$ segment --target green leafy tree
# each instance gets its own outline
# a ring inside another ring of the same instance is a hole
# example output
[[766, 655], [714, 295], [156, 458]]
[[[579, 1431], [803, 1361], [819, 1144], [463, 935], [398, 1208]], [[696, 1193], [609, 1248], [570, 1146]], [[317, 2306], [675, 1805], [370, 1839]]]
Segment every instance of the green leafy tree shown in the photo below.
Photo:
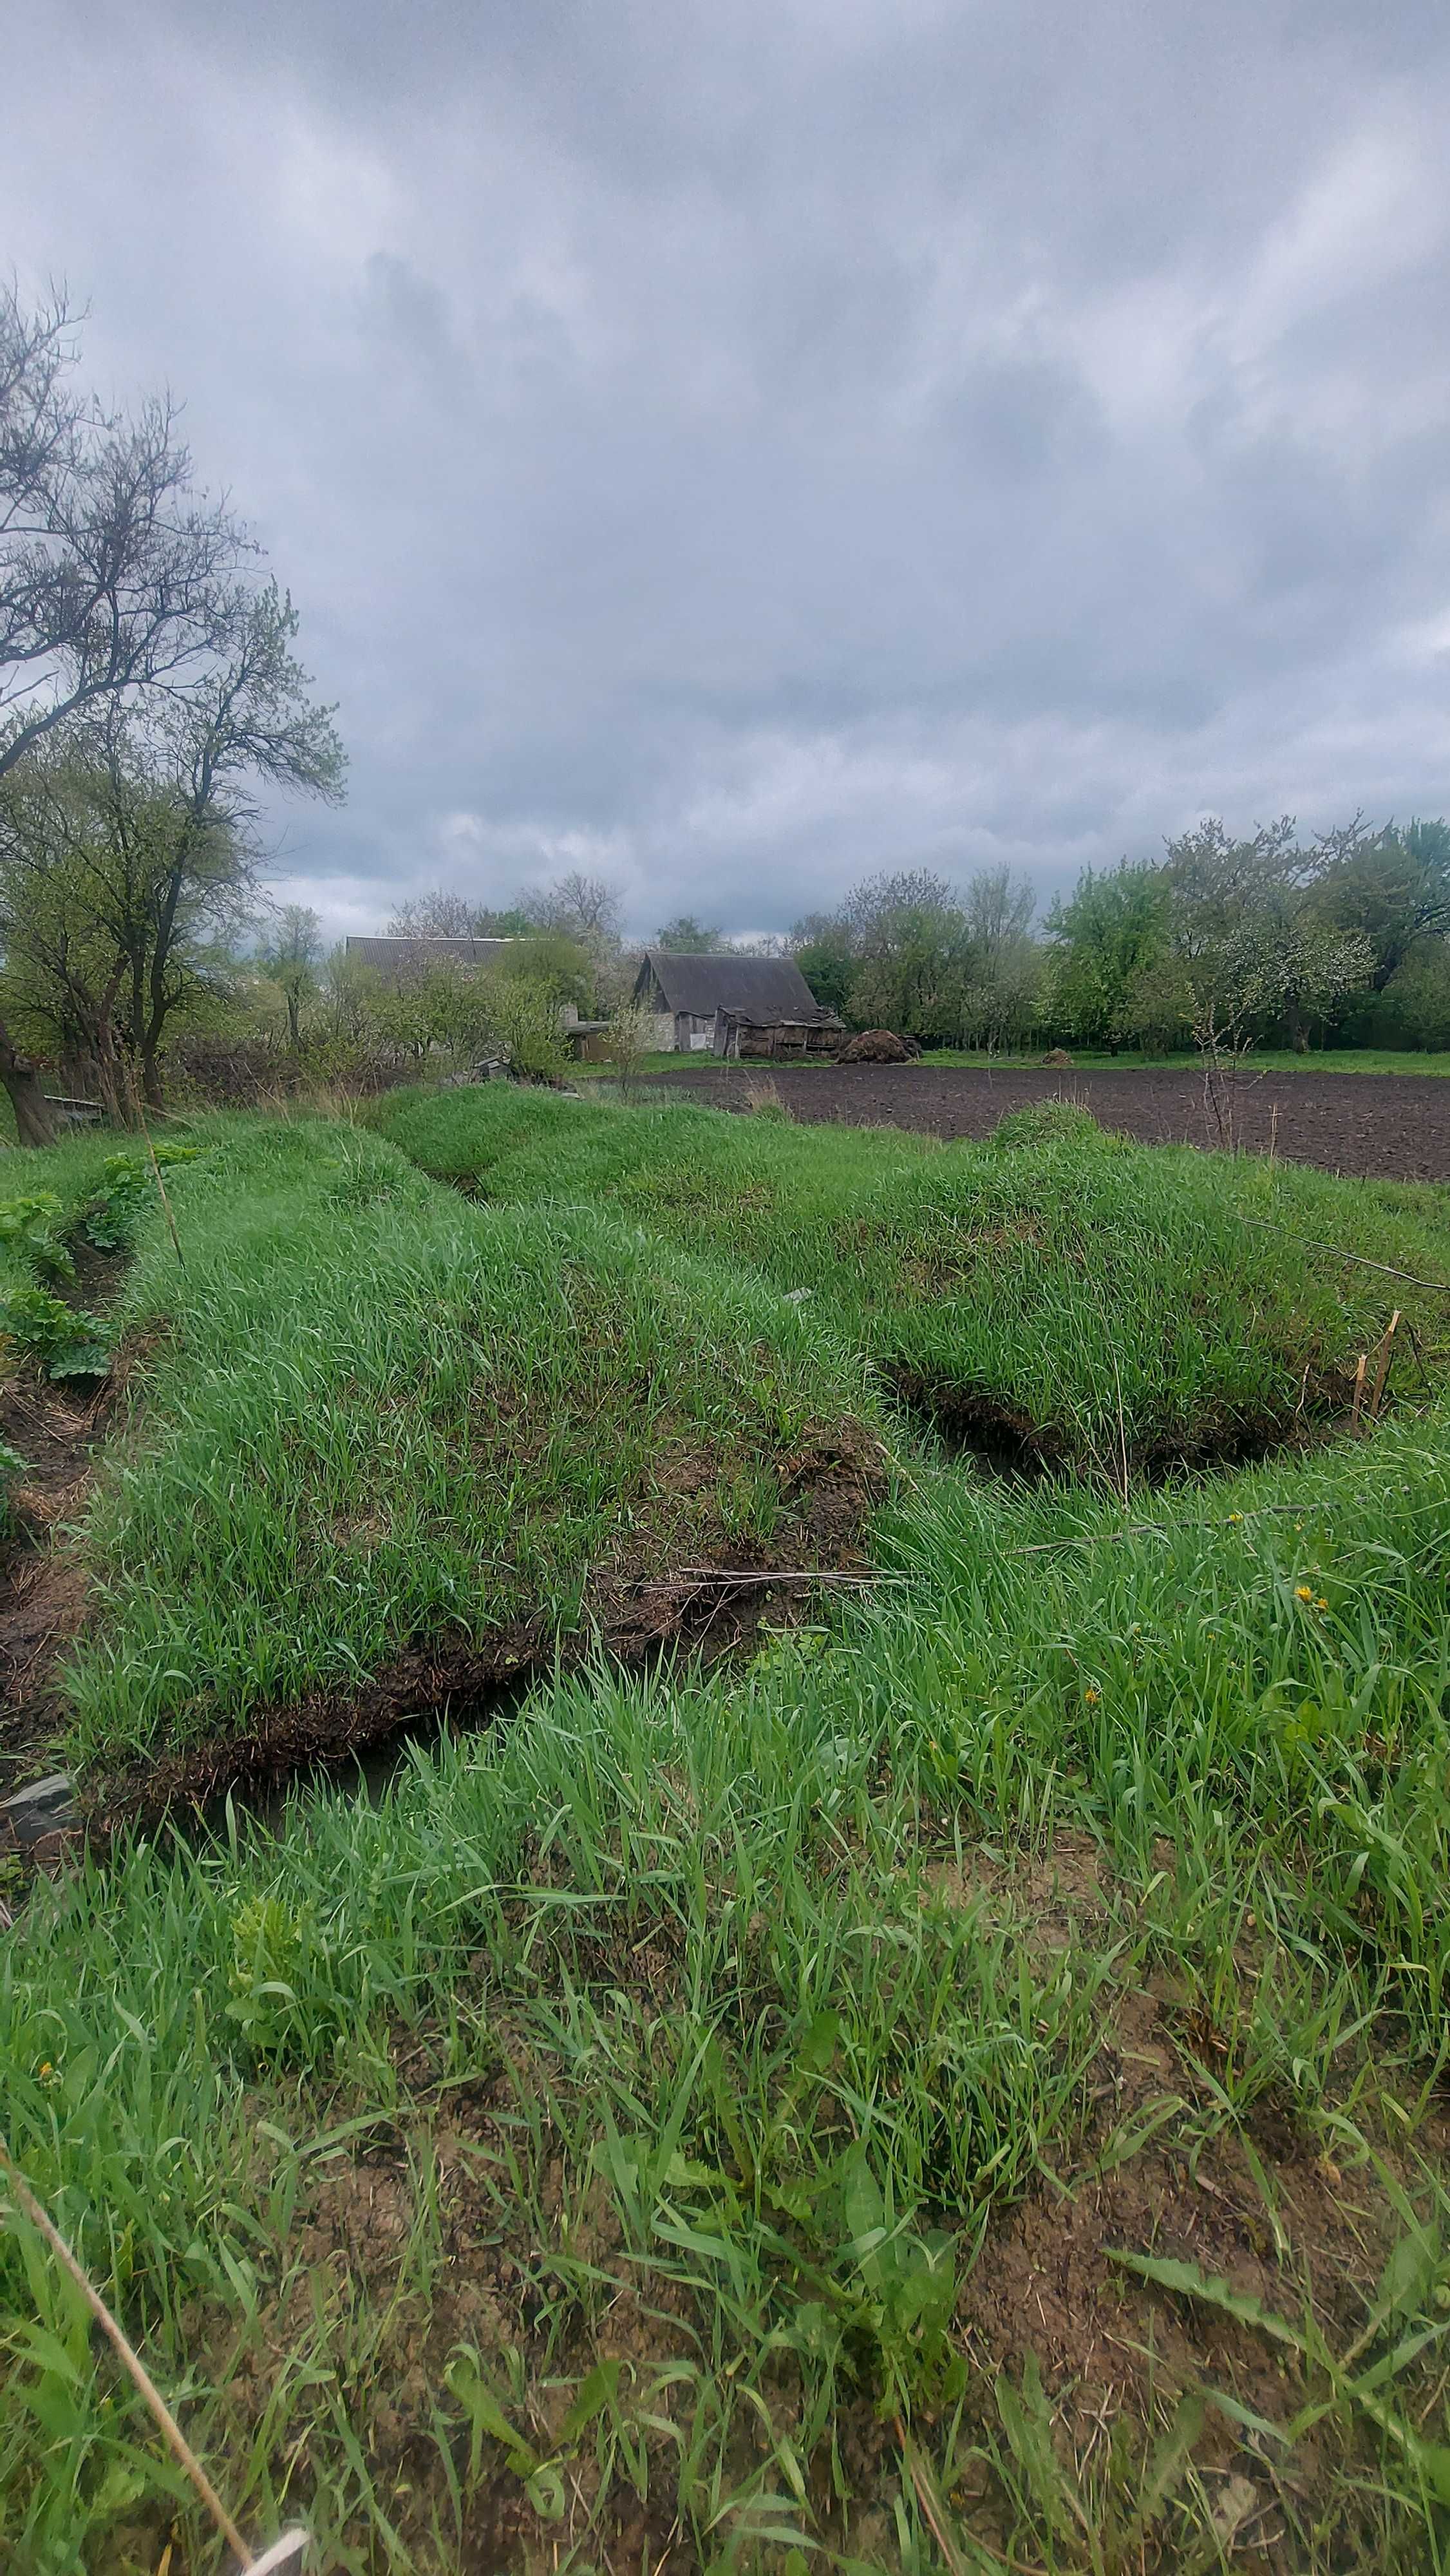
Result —
[[884, 873], [864, 881], [849, 894], [842, 911], [854, 937], [859, 963], [851, 989], [850, 1014], [859, 1025], [884, 1025], [926, 1043], [949, 1043], [959, 1034], [963, 1003], [970, 979], [970, 930], [949, 882], [927, 869]]
[[348, 950], [345, 941], [333, 945], [322, 962], [319, 975], [319, 999], [327, 1034], [334, 1044], [355, 1048], [365, 1045], [376, 1024], [376, 1003], [384, 987], [376, 969], [364, 964]]
[[622, 1002], [610, 1013], [606, 1035], [608, 1060], [613, 1064], [624, 1098], [632, 1096], [646, 1056], [654, 1042], [655, 1015], [644, 1007], [630, 1002]]
[[1049, 947], [1043, 1008], [1054, 1027], [1080, 1044], [1115, 1049], [1141, 1030], [1140, 1001], [1150, 975], [1161, 975], [1165, 953], [1168, 898], [1161, 868], [1124, 858], [1113, 871], [1084, 870], [1071, 897], [1055, 900], [1045, 920]]
[[491, 1040], [515, 1071], [535, 1080], [558, 1080], [568, 1058], [559, 1000], [549, 980], [503, 969], [495, 964], [475, 979], [475, 992]]
[[1373, 970], [1373, 946], [1362, 929], [1343, 930], [1321, 913], [1316, 899], [1324, 861], [1299, 846], [1292, 817], [1285, 816], [1246, 839], [1234, 840], [1215, 816], [1168, 845], [1163, 877], [1168, 900], [1168, 946], [1181, 977], [1195, 1040], [1203, 1048], [1238, 1050], [1280, 1021], [1297, 1048], [1307, 1047], [1309, 1023], [1368, 980]]
[[1383, 1008], [1390, 1016], [1390, 1029], [1394, 1042], [1432, 1051], [1450, 1051], [1450, 942], [1443, 938], [1428, 938], [1420, 940], [1382, 993]]
[[5, 948], [5, 1007], [32, 1044], [60, 1057], [82, 1088], [95, 1087], [114, 1117], [130, 1115], [131, 1072], [177, 1014], [194, 1016], [226, 991], [232, 977], [227, 947], [249, 918], [254, 877], [251, 854], [217, 813], [196, 829], [173, 782], [146, 773], [135, 754], [134, 728], [117, 720], [54, 737], [0, 780], [0, 938]]
[[805, 916], [793, 926], [787, 945], [813, 996], [822, 1007], [846, 1017], [858, 963], [853, 934], [840, 916], [819, 913]]
[[492, 961], [487, 971], [493, 976], [516, 976], [547, 989], [556, 1004], [571, 1004], [580, 1011], [586, 1010], [592, 998], [596, 980], [596, 968], [588, 951], [577, 941], [562, 933], [533, 932], [511, 939], [510, 946]]
[[1323, 920], [1341, 930], [1358, 931], [1369, 940], [1373, 957], [1368, 987], [1376, 994], [1384, 992], [1420, 942], [1450, 933], [1450, 824], [1441, 818], [1370, 828], [1359, 815], [1347, 826], [1320, 836], [1316, 851], [1318, 870], [1313, 907]]
[[301, 1046], [301, 1015], [304, 1004], [313, 999], [318, 989], [317, 970], [322, 951], [320, 916], [313, 908], [292, 904], [282, 907], [274, 932], [260, 950], [260, 963], [283, 995], [286, 1008], [289, 1044], [295, 1054]]
[[1037, 901], [1032, 884], [1005, 864], [977, 872], [967, 885], [963, 908], [969, 938], [959, 1032], [963, 1043], [1000, 1047], [1022, 1040], [1031, 1024], [1041, 985], [1042, 955], [1029, 930]]

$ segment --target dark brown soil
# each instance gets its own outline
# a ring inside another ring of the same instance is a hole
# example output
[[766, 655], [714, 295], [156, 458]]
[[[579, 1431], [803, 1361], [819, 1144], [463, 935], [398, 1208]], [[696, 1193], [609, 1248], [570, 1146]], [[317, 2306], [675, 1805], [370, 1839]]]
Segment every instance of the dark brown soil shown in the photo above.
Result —
[[[891, 1125], [948, 1139], [986, 1137], [1007, 1111], [1057, 1098], [1088, 1108], [1104, 1126], [1146, 1142], [1220, 1148], [1228, 1141], [1208, 1110], [1202, 1077], [1194, 1070], [999, 1071], [914, 1065], [771, 1070], [781, 1102], [796, 1120], [870, 1126]], [[1232, 1095], [1233, 1142], [1255, 1154], [1269, 1151], [1346, 1175], [1450, 1182], [1450, 1080], [1439, 1076], [1272, 1073], [1244, 1075]], [[727, 1108], [746, 1109], [745, 1067], [661, 1074], [651, 1082]]]
[[[62, 1718], [53, 1681], [64, 1650], [81, 1630], [87, 1585], [70, 1529], [89, 1497], [94, 1455], [128, 1373], [120, 1357], [111, 1377], [99, 1387], [82, 1379], [51, 1382], [31, 1371], [0, 1379], [0, 1440], [27, 1461], [26, 1473], [10, 1499], [18, 1529], [0, 1540], [0, 1795], [50, 1766], [50, 1743]], [[84, 1245], [77, 1252], [78, 1280], [68, 1292], [69, 1301], [93, 1311], [105, 1309], [117, 1293], [123, 1264]]]

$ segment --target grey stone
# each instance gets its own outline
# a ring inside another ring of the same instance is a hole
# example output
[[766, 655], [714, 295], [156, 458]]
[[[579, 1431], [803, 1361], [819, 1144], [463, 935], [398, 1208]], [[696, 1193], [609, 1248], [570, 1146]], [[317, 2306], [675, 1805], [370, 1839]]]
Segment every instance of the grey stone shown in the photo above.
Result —
[[7, 1827], [16, 1842], [26, 1849], [44, 1836], [80, 1822], [68, 1775], [59, 1772], [33, 1783], [0, 1802], [0, 1839]]

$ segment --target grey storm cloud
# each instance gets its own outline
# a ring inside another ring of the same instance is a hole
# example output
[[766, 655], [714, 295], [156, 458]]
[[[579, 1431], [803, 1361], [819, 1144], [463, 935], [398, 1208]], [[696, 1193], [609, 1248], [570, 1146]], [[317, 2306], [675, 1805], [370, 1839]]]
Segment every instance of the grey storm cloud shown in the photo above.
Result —
[[871, 866], [927, 861], [953, 874], [1005, 856], [1044, 893], [1213, 809], [1244, 825], [1288, 809], [1312, 829], [1346, 815], [1450, 808], [1450, 163], [1450, 22], [1438, 2], [1124, 0], [1088, 11], [1063, 0], [671, 0], [496, 0], [496, 6], [110, 0], [11, 26], [0, 120], [0, 254], [32, 288], [61, 275], [88, 305], [87, 366], [108, 393], [174, 387], [201, 472], [247, 511], [303, 612], [306, 653], [353, 753], [347, 807], [277, 812], [278, 884], [340, 929], [372, 927], [399, 894], [442, 879], [493, 900], [578, 863], [616, 877], [638, 930], [685, 906], [742, 929], [778, 929]]

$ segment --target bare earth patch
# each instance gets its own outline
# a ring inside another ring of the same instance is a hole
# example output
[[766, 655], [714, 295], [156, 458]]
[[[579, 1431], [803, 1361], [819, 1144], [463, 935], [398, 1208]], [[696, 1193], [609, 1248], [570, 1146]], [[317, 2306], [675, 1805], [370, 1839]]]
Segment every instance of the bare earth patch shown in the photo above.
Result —
[[[781, 1104], [800, 1122], [899, 1127], [947, 1139], [988, 1137], [1006, 1112], [1044, 1100], [1062, 1100], [1089, 1108], [1101, 1125], [1145, 1142], [1217, 1147], [1223, 1140], [1205, 1108], [1203, 1079], [1193, 1070], [1029, 1071], [901, 1065], [775, 1071]], [[1347, 1175], [1435, 1181], [1450, 1180], [1450, 1086], [1441, 1076], [1267, 1073], [1247, 1076], [1235, 1098], [1235, 1139], [1244, 1150], [1278, 1154]], [[651, 1078], [650, 1088], [675, 1091], [725, 1109], [746, 1109], [744, 1087], [734, 1070], [670, 1073]]]

